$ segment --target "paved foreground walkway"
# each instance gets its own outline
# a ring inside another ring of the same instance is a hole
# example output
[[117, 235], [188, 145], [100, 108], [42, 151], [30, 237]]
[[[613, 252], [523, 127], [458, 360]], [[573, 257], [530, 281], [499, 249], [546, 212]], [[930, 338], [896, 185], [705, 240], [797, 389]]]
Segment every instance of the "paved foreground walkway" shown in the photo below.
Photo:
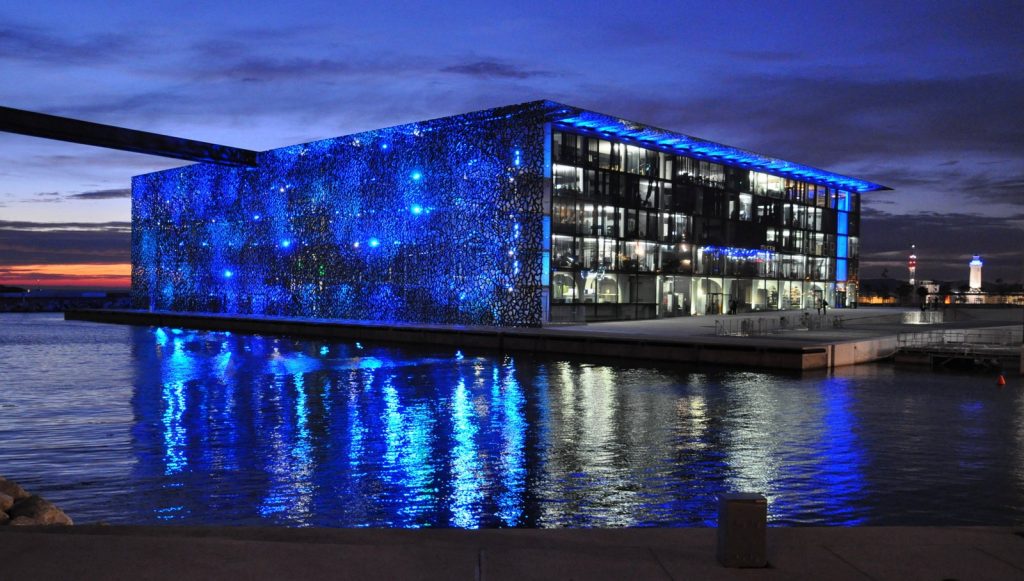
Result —
[[792, 579], [918, 579], [1001, 580], [1024, 579], [1024, 536], [1010, 527], [935, 527], [771, 528], [768, 532], [769, 569], [724, 569], [714, 560], [716, 529], [485, 530], [481, 531], [439, 530], [128, 527], [83, 526], [55, 529], [3, 527], [0, 531], [0, 579], [453, 579], [482, 580], [577, 579], [732, 579], [761, 580]]

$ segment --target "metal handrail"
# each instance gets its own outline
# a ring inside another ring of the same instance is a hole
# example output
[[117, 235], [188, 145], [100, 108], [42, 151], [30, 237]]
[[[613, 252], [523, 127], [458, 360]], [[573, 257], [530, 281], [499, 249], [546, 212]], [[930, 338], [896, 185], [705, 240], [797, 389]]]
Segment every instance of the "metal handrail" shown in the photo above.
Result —
[[777, 317], [766, 316], [754, 317], [740, 317], [715, 320], [715, 336], [761, 336], [792, 331], [808, 331], [843, 327], [844, 319], [842, 315], [836, 314], [813, 314], [805, 312], [798, 315], [781, 315]]

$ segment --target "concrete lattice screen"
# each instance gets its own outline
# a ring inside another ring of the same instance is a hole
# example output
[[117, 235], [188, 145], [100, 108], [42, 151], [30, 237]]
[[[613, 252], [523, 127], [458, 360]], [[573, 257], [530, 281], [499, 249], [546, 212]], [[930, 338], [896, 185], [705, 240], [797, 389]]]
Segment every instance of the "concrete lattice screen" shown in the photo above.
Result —
[[518, 106], [393, 127], [260, 153], [258, 169], [247, 169], [201, 164], [136, 177], [133, 181], [133, 300], [135, 308], [239, 314], [508, 326], [539, 326], [542, 315], [542, 284], [544, 160], [544, 108]]

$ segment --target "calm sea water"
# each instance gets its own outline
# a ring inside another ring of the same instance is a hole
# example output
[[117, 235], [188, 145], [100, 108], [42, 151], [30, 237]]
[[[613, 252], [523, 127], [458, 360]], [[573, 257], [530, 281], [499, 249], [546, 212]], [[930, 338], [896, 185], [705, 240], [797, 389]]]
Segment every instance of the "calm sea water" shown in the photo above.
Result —
[[769, 496], [769, 520], [786, 525], [1024, 524], [1024, 386], [1014, 374], [1000, 391], [993, 375], [952, 375], [876, 364], [820, 375], [655, 367], [510, 356], [447, 349], [429, 350], [63, 321], [60, 315], [0, 315], [0, 473], [55, 501], [80, 523], [422, 527], [713, 526], [717, 493], [756, 490]]

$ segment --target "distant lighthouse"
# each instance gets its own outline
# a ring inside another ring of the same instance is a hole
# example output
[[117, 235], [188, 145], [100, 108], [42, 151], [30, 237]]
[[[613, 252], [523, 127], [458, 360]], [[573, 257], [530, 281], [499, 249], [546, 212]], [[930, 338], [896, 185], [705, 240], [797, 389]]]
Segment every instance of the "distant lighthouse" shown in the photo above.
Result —
[[914, 286], [916, 281], [916, 272], [917, 258], [915, 250], [917, 245], [912, 244], [911, 249], [911, 253], [908, 259], [909, 281], [908, 281], [911, 286]]
[[969, 264], [970, 268], [969, 288], [969, 292], [981, 292], [982, 286], [982, 269], [983, 263], [979, 255], [974, 255]]

